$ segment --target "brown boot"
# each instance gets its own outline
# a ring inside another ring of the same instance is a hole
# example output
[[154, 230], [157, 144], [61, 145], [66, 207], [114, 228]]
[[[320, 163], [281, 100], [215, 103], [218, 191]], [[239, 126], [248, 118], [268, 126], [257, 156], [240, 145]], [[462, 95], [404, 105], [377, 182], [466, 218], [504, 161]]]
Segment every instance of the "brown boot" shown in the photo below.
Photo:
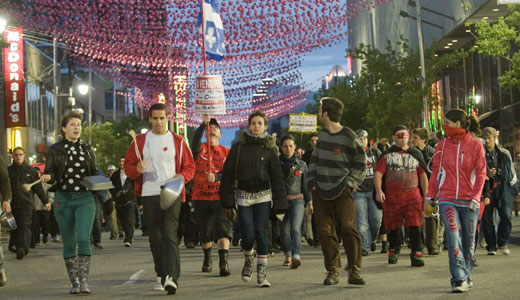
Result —
[[365, 285], [366, 283], [363, 278], [358, 267], [356, 266], [354, 266], [346, 271], [348, 271], [348, 282], [349, 284], [358, 285]]

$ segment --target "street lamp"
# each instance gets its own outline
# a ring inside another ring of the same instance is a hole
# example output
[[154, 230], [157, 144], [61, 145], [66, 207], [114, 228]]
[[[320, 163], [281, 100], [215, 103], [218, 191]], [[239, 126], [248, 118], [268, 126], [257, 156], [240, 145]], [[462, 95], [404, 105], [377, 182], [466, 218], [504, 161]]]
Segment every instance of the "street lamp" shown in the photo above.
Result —
[[89, 86], [86, 84], [81, 84], [78, 86], [78, 90], [81, 95], [86, 95], [89, 91]]
[[7, 27], [7, 21], [4, 17], [0, 17], [0, 33], [3, 33]]

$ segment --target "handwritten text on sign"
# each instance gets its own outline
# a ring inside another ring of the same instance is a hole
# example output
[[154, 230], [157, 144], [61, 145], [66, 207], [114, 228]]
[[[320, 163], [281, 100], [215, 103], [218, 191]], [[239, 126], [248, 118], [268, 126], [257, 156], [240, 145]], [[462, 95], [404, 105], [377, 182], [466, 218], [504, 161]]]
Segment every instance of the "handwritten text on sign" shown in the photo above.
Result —
[[289, 131], [292, 132], [316, 132], [317, 128], [317, 115], [301, 114], [290, 114], [289, 119]]
[[210, 115], [215, 115], [226, 114], [225, 97], [221, 76], [219, 75], [204, 75], [196, 77], [195, 105], [195, 113], [202, 114], [207, 113]]

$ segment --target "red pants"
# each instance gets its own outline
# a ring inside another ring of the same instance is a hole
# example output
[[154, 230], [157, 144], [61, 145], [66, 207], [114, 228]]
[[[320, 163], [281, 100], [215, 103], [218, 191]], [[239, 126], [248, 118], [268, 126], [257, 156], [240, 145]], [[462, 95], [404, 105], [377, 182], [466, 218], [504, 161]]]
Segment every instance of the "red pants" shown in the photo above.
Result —
[[406, 227], [414, 226], [421, 227], [422, 223], [423, 214], [422, 213], [422, 206], [423, 202], [422, 198], [414, 196], [410, 198], [387, 198], [383, 204], [384, 226], [389, 230], [395, 230], [401, 227], [404, 219], [406, 223]]

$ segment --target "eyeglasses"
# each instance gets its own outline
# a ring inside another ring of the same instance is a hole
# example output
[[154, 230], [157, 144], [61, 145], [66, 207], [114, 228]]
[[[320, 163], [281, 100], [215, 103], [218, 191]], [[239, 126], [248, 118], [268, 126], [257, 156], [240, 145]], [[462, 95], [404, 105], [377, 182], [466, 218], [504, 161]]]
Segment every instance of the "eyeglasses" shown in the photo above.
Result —
[[399, 133], [396, 135], [398, 139], [402, 139], [409, 138], [409, 133], [406, 131]]

